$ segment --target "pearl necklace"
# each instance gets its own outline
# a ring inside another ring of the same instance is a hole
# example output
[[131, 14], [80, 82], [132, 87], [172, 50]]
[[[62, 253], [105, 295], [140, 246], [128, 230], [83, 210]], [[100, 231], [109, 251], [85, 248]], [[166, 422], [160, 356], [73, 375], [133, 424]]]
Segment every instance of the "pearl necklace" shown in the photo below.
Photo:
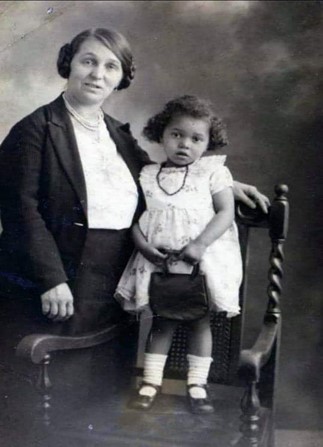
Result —
[[100, 143], [101, 140], [100, 135], [100, 125], [103, 119], [104, 115], [102, 109], [100, 109], [97, 115], [97, 119], [95, 123], [86, 119], [79, 114], [72, 106], [68, 101], [65, 94], [63, 94], [63, 98], [67, 109], [70, 114], [74, 117], [76, 121], [80, 124], [86, 129], [92, 131], [90, 132], [95, 132], [95, 133], [94, 137], [96, 142]]

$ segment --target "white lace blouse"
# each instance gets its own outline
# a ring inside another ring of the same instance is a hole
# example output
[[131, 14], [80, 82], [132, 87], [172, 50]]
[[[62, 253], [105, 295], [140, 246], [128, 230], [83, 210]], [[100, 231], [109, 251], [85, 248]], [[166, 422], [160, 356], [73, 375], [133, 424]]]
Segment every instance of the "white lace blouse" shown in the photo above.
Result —
[[138, 195], [137, 188], [133, 178], [125, 162], [121, 156], [117, 151], [116, 146], [110, 135], [103, 118], [100, 121], [99, 131], [94, 132], [85, 128], [72, 116], [71, 117], [84, 174], [87, 192], [88, 214], [89, 229], [122, 229], [131, 227], [133, 216], [137, 207]]

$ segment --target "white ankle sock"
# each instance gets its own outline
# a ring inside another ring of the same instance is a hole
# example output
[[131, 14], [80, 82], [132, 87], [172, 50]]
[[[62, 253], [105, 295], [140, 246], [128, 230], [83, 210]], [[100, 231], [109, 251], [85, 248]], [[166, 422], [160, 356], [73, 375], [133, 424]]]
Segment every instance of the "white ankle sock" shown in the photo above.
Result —
[[206, 398], [206, 392], [204, 388], [197, 386], [200, 385], [206, 385], [209, 372], [210, 366], [213, 360], [211, 357], [202, 357], [189, 354], [188, 353], [187, 357], [189, 365], [187, 382], [188, 386], [191, 385], [198, 385], [189, 389], [189, 394], [194, 398]]
[[[144, 368], [143, 381], [157, 386], [161, 386], [162, 382], [164, 367], [167, 359], [167, 355], [158, 354], [152, 353], [145, 353], [144, 360]], [[153, 396], [157, 393], [156, 389], [148, 385], [144, 385], [139, 392], [140, 395]]]

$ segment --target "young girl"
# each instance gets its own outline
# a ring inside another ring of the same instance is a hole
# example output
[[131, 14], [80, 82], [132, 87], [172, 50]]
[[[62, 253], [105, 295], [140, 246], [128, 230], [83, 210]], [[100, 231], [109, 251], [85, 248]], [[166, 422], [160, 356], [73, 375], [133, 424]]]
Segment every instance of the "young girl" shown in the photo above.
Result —
[[[229, 318], [239, 313], [238, 294], [242, 276], [242, 265], [237, 230], [234, 221], [234, 200], [232, 190], [232, 178], [228, 169], [224, 166], [225, 156], [219, 156], [210, 151], [227, 144], [224, 127], [207, 102], [193, 96], [182, 96], [167, 103], [163, 111], [150, 119], [142, 132], [148, 140], [161, 143], [167, 158], [166, 163], [146, 165], [140, 173], [140, 182], [145, 196], [147, 208], [133, 228], [133, 237], [138, 251], [130, 260], [120, 281], [115, 295], [125, 310], [141, 312], [149, 306], [149, 286], [151, 273], [160, 269], [168, 250], [179, 251], [179, 255], [168, 260], [171, 272], [188, 273], [192, 270], [192, 264], [200, 263], [200, 271], [205, 274], [211, 311], [226, 311]], [[195, 413], [210, 413], [215, 410], [208, 396], [206, 386], [211, 362], [212, 342], [209, 313], [206, 317], [189, 323], [188, 373], [187, 388], [191, 411]], [[162, 383], [163, 371], [177, 322], [154, 316], [151, 330], [146, 349], [144, 363], [144, 380], [136, 396], [130, 403], [131, 408], [146, 410], [152, 406]]]

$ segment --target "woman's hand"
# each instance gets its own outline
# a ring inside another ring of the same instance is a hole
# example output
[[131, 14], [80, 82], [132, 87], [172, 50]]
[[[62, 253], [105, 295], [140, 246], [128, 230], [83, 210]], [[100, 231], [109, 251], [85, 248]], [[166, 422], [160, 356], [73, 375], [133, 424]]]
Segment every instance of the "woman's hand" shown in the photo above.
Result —
[[258, 189], [254, 186], [234, 181], [233, 186], [234, 199], [242, 202], [251, 208], [256, 208], [257, 204], [261, 208], [264, 213], [268, 213], [268, 207], [270, 206], [270, 202], [268, 198], [257, 190]]
[[41, 295], [42, 309], [43, 314], [54, 321], [64, 321], [70, 318], [74, 314], [74, 310], [73, 301], [74, 299], [70, 289], [67, 283], [62, 283], [51, 289], [47, 291]]
[[201, 259], [207, 247], [201, 243], [197, 241], [191, 241], [188, 245], [183, 248], [177, 258], [177, 259], [182, 260], [189, 263], [193, 265], [197, 264]]

